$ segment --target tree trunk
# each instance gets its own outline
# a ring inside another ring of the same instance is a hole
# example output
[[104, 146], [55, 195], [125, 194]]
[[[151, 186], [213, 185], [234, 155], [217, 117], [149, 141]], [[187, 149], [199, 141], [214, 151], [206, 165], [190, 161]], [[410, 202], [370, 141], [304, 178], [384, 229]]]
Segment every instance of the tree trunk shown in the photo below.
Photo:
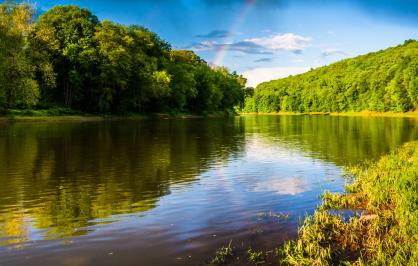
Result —
[[64, 84], [64, 103], [66, 107], [71, 107], [72, 101], [72, 91], [68, 83], [68, 81], [67, 80]]

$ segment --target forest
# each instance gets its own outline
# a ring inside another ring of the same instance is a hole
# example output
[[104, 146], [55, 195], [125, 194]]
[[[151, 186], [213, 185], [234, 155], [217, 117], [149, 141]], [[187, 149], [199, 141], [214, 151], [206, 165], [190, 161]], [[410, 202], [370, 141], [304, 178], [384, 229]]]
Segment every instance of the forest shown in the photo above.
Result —
[[242, 112], [257, 112], [261, 113], [282, 112], [295, 112], [299, 113], [320, 112], [357, 112], [361, 111], [392, 112], [403, 112], [416, 110], [418, 106], [418, 42], [414, 40], [407, 40], [404, 44], [373, 53], [345, 60], [326, 66], [314, 69], [306, 73], [260, 84], [254, 89], [246, 90], [245, 104]]
[[55, 115], [73, 111], [101, 114], [158, 113], [186, 113], [207, 114], [222, 111], [232, 111], [234, 106], [243, 102], [243, 91], [246, 81], [243, 77], [222, 67], [212, 67], [191, 51], [172, 49], [169, 43], [163, 40], [146, 28], [136, 25], [123, 25], [108, 21], [101, 21], [88, 10], [77, 6], [57, 6], [38, 16], [33, 6], [25, 2], [21, 3], [5, 1], [0, 7], [0, 113], [6, 114], [12, 110], [55, 110]]

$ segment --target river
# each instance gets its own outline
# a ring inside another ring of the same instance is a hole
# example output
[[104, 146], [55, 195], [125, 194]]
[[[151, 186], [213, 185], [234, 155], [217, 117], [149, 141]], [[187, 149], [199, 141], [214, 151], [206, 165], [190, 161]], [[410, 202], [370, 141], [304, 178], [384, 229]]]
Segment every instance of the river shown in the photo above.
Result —
[[300, 220], [307, 214], [311, 214], [320, 202], [323, 191], [341, 192], [344, 186], [343, 168], [366, 160], [375, 160], [405, 142], [418, 139], [418, 120], [404, 118], [315, 116], [244, 116], [228, 119], [155, 119], [84, 122], [64, 122], [0, 123], [0, 265], [192, 265], [208, 263], [218, 247], [230, 243], [239, 249], [270, 250], [295, 237]]

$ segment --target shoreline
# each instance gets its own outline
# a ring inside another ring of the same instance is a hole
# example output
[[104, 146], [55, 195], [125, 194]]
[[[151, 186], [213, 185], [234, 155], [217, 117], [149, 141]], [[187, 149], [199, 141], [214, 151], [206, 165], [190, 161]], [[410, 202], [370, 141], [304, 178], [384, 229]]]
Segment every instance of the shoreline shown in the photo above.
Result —
[[[227, 116], [224, 114], [211, 114], [207, 115], [187, 114], [180, 114], [176, 115], [166, 114], [136, 114], [123, 116], [115, 115], [104, 116], [87, 114], [71, 115], [31, 116], [20, 115], [12, 116], [14, 115], [8, 116], [9, 115], [0, 116], [0, 122], [86, 122], [103, 121], [126, 120], [158, 119], [193, 119], [216, 118], [222, 118]], [[411, 118], [418, 118], [418, 111], [401, 113], [389, 112], [379, 112], [363, 111], [361, 112], [346, 112], [342, 113], [330, 112], [313, 112], [307, 113], [285, 112], [278, 112], [266, 113], [262, 112], [256, 113], [240, 113], [235, 116], [292, 116], [328, 116], [373, 117], [388, 117]]]
[[15, 122], [84, 122], [105, 121], [128, 120], [135, 120], [158, 119], [166, 120], [169, 119], [192, 119], [215, 118], [221, 118], [225, 117], [225, 114], [211, 114], [207, 115], [187, 114], [172, 115], [168, 114], [147, 114], [145, 115], [139, 114], [123, 116], [113, 115], [108, 116], [92, 115], [87, 114], [83, 115], [63, 115], [41, 116], [4, 116], [0, 116], [0, 122], [6, 123]]
[[344, 112], [340, 113], [336, 112], [310, 112], [306, 113], [288, 112], [274, 112], [268, 113], [262, 112], [254, 113], [256, 112], [246, 113], [240, 113], [241, 116], [255, 116], [259, 115], [274, 116], [285, 116], [283, 115], [292, 116], [301, 116], [305, 115], [312, 116], [345, 116], [368, 117], [390, 117], [413, 118], [418, 118], [418, 111], [414, 111], [402, 113], [392, 112], [382, 112], [364, 111], [359, 112]]

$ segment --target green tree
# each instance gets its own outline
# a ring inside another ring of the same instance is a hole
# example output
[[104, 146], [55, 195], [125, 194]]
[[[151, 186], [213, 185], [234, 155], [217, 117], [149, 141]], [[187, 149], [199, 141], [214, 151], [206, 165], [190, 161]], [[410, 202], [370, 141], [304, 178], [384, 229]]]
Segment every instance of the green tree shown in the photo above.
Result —
[[24, 108], [36, 105], [39, 97], [39, 87], [35, 77], [36, 71], [36, 67], [29, 56], [31, 49], [28, 49], [27, 37], [30, 33], [30, 24], [33, 18], [33, 8], [25, 2], [21, 4], [6, 2], [0, 5], [0, 98], [0, 109], [6, 110], [10, 108], [14, 108], [19, 107]]
[[94, 36], [95, 29], [99, 22], [97, 18], [89, 10], [75, 6], [56, 6], [40, 16], [34, 27], [35, 37], [39, 40], [43, 42], [51, 55], [53, 65], [58, 79], [57, 88], [58, 102], [62, 102], [65, 106], [70, 107], [74, 105], [78, 107], [82, 107], [82, 99], [88, 99], [87, 95], [91, 95], [93, 77], [95, 73], [94, 69], [97, 64], [97, 50], [95, 49]]
[[11, 108], [44, 108], [62, 106], [83, 111], [103, 113], [154, 112], [192, 112], [205, 113], [231, 109], [243, 101], [244, 78], [223, 68], [213, 68], [191, 51], [173, 51], [168, 43], [146, 28], [136, 25], [127, 26], [107, 21], [100, 22], [89, 10], [75, 6], [56, 6], [40, 16], [33, 24], [33, 8], [25, 2], [20, 4], [7, 2], [0, 6], [0, 74], [0, 108], [4, 110]]

